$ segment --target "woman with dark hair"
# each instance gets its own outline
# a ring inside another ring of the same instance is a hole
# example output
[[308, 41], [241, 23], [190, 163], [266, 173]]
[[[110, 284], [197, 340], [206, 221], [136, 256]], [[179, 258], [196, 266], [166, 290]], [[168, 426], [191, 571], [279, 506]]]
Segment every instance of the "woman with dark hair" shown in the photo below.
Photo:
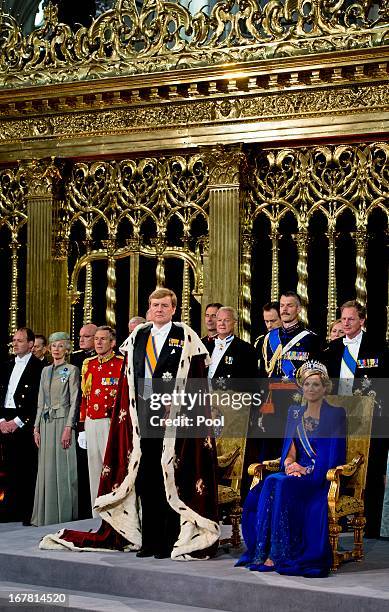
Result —
[[344, 409], [329, 405], [324, 399], [331, 385], [325, 365], [309, 360], [297, 372], [296, 381], [302, 389], [303, 404], [290, 406], [281, 460], [281, 471], [271, 475], [256, 485], [248, 494], [243, 511], [242, 529], [247, 548], [237, 565], [246, 566], [253, 571], [276, 571], [281, 574], [320, 577], [328, 575], [332, 558], [329, 541], [327, 496], [329, 485], [326, 476], [328, 470], [345, 462], [346, 454], [346, 417]]
[[75, 425], [79, 406], [80, 378], [78, 368], [66, 362], [65, 358], [71, 347], [69, 336], [66, 332], [55, 332], [49, 338], [50, 349], [53, 359], [53, 364], [44, 368], [42, 372], [38, 400], [38, 407], [34, 430], [34, 441], [39, 449], [38, 466], [33, 515], [30, 523], [37, 526], [71, 521], [78, 519], [77, 478], [77, 465], [75, 441]]

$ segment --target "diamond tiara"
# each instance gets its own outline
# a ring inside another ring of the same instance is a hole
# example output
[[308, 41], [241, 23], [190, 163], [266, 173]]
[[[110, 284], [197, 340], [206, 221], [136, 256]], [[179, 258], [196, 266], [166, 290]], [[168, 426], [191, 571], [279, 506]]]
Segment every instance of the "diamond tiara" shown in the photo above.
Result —
[[315, 372], [320, 373], [326, 378], [328, 379], [328, 372], [326, 366], [322, 363], [316, 360], [308, 360], [300, 367], [296, 373], [296, 382], [301, 386], [306, 374]]

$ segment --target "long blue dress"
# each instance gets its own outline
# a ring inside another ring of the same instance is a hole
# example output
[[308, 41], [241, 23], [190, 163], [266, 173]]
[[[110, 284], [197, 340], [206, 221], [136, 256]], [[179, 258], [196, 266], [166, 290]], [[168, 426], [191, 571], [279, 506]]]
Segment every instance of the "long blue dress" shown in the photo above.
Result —
[[332, 406], [324, 401], [321, 407], [319, 424], [314, 431], [307, 431], [304, 422], [305, 406], [290, 406], [281, 460], [282, 467], [293, 440], [296, 447], [296, 459], [299, 464], [309, 468], [310, 473], [300, 477], [286, 475], [284, 471], [270, 475], [253, 488], [247, 496], [243, 511], [242, 522], [242, 530], [247, 549], [238, 561], [237, 566], [245, 566], [254, 571], [258, 570], [269, 556], [274, 562], [274, 570], [281, 574], [314, 577], [328, 576], [331, 565], [331, 549], [329, 544], [327, 495], [330, 483], [326, 480], [327, 470], [345, 462], [346, 454], [346, 417], [344, 409]]

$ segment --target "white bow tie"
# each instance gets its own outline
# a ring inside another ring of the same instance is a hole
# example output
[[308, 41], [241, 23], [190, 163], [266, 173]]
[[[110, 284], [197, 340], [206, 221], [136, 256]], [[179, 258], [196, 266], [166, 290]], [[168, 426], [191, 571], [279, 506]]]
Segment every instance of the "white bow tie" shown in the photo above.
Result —
[[357, 336], [351, 339], [345, 336], [343, 339], [344, 346], [345, 345], [350, 345], [358, 343], [359, 338]]
[[161, 335], [160, 336], [166, 335], [168, 334], [170, 330], [165, 330], [155, 329], [152, 331], [152, 335], [155, 336]]

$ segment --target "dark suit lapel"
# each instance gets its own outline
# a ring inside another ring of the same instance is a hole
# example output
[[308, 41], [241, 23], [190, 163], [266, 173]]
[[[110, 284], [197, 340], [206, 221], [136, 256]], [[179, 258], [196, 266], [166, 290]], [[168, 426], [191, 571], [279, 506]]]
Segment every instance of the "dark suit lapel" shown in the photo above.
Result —
[[137, 335], [136, 343], [134, 349], [134, 361], [136, 370], [135, 375], [136, 377], [143, 378], [145, 373], [145, 365], [146, 347], [150, 332], [152, 326], [151, 325], [139, 331]]
[[9, 381], [15, 364], [15, 358], [13, 358], [8, 364], [8, 368], [6, 382], [8, 388]]
[[384, 351], [380, 345], [377, 346], [368, 335], [366, 332], [363, 332], [362, 340], [360, 346], [357, 359], [359, 361], [367, 359], [370, 360], [378, 359], [378, 366], [369, 366], [357, 365], [357, 373], [359, 378], [361, 378], [365, 375], [369, 377], [377, 378], [386, 376], [384, 361]]
[[224, 352], [215, 372], [214, 377], [215, 378], [220, 375], [225, 373], [226, 361], [227, 357], [232, 355], [236, 346], [237, 342], [237, 338], [235, 337], [229, 345], [226, 351]]
[[341, 337], [339, 340], [335, 340], [332, 342], [336, 343], [333, 349], [333, 354], [330, 358], [330, 362], [328, 365], [328, 370], [330, 374], [333, 378], [340, 378], [340, 373], [345, 346]]
[[0, 373], [1, 387], [1, 395], [0, 399], [1, 407], [2, 409], [4, 407], [8, 389], [10, 379], [14, 366], [15, 361], [13, 357], [5, 363], [4, 370]]
[[362, 338], [358, 353], [357, 359], [363, 359], [365, 355], [369, 352], [369, 340], [364, 331], [362, 337]]
[[33, 356], [31, 356], [21, 376], [18, 384], [15, 390], [15, 394], [19, 393], [20, 389], [28, 382], [30, 382], [33, 370], [34, 363], [33, 362]]
[[169, 345], [169, 339], [172, 338], [181, 339], [184, 337], [179, 334], [179, 329], [173, 323], [169, 333], [166, 339], [159, 355], [154, 374], [154, 376], [158, 377], [158, 373], [163, 367], [166, 360], [171, 354], [173, 350], [181, 350], [183, 349], [176, 348]]

